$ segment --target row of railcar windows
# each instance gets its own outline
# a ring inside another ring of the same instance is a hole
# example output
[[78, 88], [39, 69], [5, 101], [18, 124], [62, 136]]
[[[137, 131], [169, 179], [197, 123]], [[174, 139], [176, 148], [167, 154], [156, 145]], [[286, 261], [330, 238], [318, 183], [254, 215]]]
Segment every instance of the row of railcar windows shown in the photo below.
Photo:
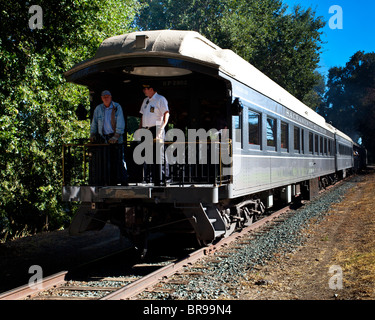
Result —
[[341, 144], [339, 144], [339, 154], [341, 155], [345, 155], [349, 156], [353, 154], [352, 153], [353, 151], [351, 147]]
[[[305, 149], [305, 139], [306, 129], [303, 129], [297, 126], [294, 126], [293, 133], [293, 141], [294, 153], [304, 153], [326, 155], [334, 155], [334, 142], [333, 140], [308, 131], [308, 150]], [[261, 114], [248, 109], [248, 123], [249, 143], [250, 145], [261, 146], [262, 137], [261, 122]], [[276, 148], [277, 143], [277, 122], [274, 118], [267, 116], [266, 121], [266, 126], [265, 131], [267, 139], [267, 147]], [[289, 124], [281, 120], [280, 145], [283, 152], [290, 152], [289, 139]]]

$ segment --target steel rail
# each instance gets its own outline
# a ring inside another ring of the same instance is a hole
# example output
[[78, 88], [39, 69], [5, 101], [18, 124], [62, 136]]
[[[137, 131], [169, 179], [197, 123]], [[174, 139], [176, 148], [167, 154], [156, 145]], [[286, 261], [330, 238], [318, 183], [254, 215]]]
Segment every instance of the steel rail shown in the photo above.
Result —
[[[69, 271], [62, 271], [57, 273], [53, 274], [42, 279], [40, 283], [24, 285], [10, 290], [0, 294], [0, 300], [20, 300], [34, 296], [41, 292], [45, 291], [52, 288], [60, 286], [67, 282], [65, 278]], [[122, 249], [101, 257], [88, 262], [86, 262], [74, 267], [74, 269], [78, 269], [90, 264], [107, 258], [118, 254], [126, 251], [132, 249], [132, 247]]]
[[121, 300], [130, 299], [142, 292], [147, 288], [151, 287], [176, 273], [188, 264], [192, 264], [207, 255], [213, 254], [215, 252], [228, 245], [232, 242], [244, 236], [248, 233], [275, 219], [290, 210], [288, 205], [287, 207], [283, 208], [243, 229], [239, 232], [231, 235], [219, 241], [219, 242], [197, 250], [181, 260], [172, 263], [155, 271], [148, 275], [127, 285], [116, 291], [100, 299], [101, 300]]
[[1, 294], [0, 295], [0, 300], [21, 300], [34, 295], [38, 294], [38, 293], [60, 285], [66, 282], [65, 277], [68, 271], [63, 271], [44, 278], [40, 284], [30, 284], [24, 285]]
[[[289, 210], [289, 207], [285, 207], [269, 216], [262, 219], [243, 229], [239, 232], [233, 234], [219, 241], [219, 242], [197, 250], [186, 257], [163, 267], [147, 275], [142, 278], [131, 283], [99, 299], [100, 300], [119, 300], [130, 299], [148, 288], [173, 275], [186, 266], [194, 263], [205, 256], [212, 254], [221, 248], [242, 237], [251, 231], [256, 229], [278, 217], [285, 212]], [[36, 295], [41, 292], [61, 285], [66, 282], [65, 277], [68, 271], [63, 271], [44, 278], [40, 284], [27, 284], [0, 294], [0, 300], [22, 300]]]
[[[176, 273], [186, 266], [194, 263], [200, 259], [215, 252], [228, 245], [232, 242], [241, 238], [250, 232], [255, 230], [277, 218], [290, 210], [289, 205], [259, 220], [238, 232], [236, 232], [226, 238], [222, 239], [218, 242], [199, 249], [184, 258], [174, 262], [159, 269], [99, 299], [100, 300], [120, 300], [131, 299], [143, 291], [147, 288], [151, 287]], [[66, 282], [65, 277], [68, 271], [63, 271], [44, 278], [42, 284], [36, 285], [25, 285], [0, 294], [0, 300], [19, 300], [34, 296], [38, 293], [60, 285]], [[319, 194], [324, 192], [342, 183], [342, 180], [330, 186], [325, 189], [320, 191]]]

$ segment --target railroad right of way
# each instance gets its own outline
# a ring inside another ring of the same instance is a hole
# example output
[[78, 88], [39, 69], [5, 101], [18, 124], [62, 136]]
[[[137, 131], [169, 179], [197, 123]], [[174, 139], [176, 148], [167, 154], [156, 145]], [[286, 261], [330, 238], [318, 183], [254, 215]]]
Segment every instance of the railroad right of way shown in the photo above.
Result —
[[186, 266], [182, 271], [151, 289], [146, 291], [134, 298], [139, 299], [172, 300], [233, 299], [241, 299], [240, 293], [244, 288], [243, 284], [252, 280], [248, 277], [250, 271], [266, 264], [275, 257], [286, 256], [295, 251], [306, 241], [306, 230], [313, 224], [317, 224], [325, 218], [331, 206], [341, 202], [344, 196], [359, 182], [363, 180], [364, 176], [353, 176], [327, 191], [322, 193], [312, 201], [307, 203], [298, 209], [289, 211], [274, 222], [269, 223], [261, 228], [249, 233], [248, 236], [242, 237], [225, 248], [210, 256], [205, 257], [195, 264]]
[[[129, 295], [130, 299], [179, 300], [224, 299], [240, 299], [241, 285], [247, 282], [249, 271], [265, 264], [273, 259], [275, 255], [279, 257], [294, 251], [304, 243], [305, 239], [303, 231], [308, 228], [311, 223], [317, 223], [324, 218], [332, 205], [341, 201], [347, 192], [364, 178], [360, 176], [354, 176], [338, 184], [321, 194], [311, 202], [307, 202], [297, 210], [290, 210], [282, 214], [277, 212], [269, 217], [265, 217], [260, 228], [255, 224], [250, 227], [249, 231], [242, 232], [242, 236], [235, 237], [237, 240], [220, 245], [220, 250], [211, 247], [202, 250], [212, 250], [211, 254], [202, 254], [197, 258], [192, 257], [191, 262], [185, 261], [178, 262], [170, 267], [171, 271], [166, 270], [165, 280], [159, 275], [150, 274], [150, 287], [143, 291], [136, 288], [138, 295]], [[74, 283], [73, 289], [87, 289], [87, 284], [83, 285]], [[181, 264], [182, 268], [178, 267], [176, 274], [177, 264]], [[107, 291], [114, 290], [111, 286]], [[121, 294], [118, 299], [123, 299]]]

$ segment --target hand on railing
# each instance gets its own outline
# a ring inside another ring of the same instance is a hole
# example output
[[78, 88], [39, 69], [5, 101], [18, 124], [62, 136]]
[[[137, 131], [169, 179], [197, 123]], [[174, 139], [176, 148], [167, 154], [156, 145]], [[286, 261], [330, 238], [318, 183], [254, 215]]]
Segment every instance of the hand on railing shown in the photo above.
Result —
[[113, 137], [108, 140], [108, 143], [113, 144], [117, 143], [120, 136], [118, 133], [115, 133]]

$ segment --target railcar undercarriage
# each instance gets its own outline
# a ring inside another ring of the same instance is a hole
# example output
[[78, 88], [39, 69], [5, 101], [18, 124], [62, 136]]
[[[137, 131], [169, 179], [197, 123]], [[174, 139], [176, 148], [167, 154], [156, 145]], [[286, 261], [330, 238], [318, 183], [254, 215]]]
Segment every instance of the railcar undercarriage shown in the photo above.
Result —
[[158, 205], [140, 202], [126, 203], [83, 203], [74, 217], [69, 229], [70, 235], [79, 235], [87, 231], [94, 230], [101, 230], [107, 222], [119, 227], [122, 235], [133, 241], [134, 245], [139, 248], [143, 248], [147, 247], [147, 239], [150, 234], [155, 232], [172, 233], [177, 235], [186, 234], [195, 234], [199, 245], [203, 246], [211, 243], [217, 239], [228, 236], [235, 231], [240, 230], [246, 226], [251, 225], [256, 218], [264, 213], [265, 207], [260, 199], [246, 200], [236, 203], [203, 204], [199, 203], [159, 204]]

